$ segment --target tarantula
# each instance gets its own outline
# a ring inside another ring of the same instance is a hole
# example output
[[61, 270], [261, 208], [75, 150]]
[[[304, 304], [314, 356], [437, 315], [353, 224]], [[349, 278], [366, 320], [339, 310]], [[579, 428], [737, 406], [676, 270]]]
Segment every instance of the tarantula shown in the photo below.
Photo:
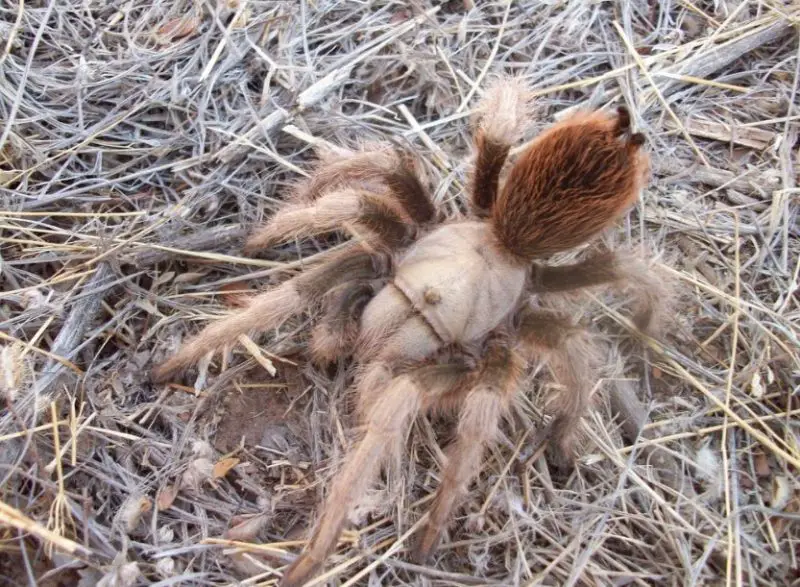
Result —
[[637, 294], [633, 323], [645, 330], [652, 321], [656, 301], [657, 281], [636, 258], [600, 251], [572, 265], [548, 266], [541, 261], [589, 242], [621, 218], [636, 201], [649, 175], [649, 160], [642, 148], [644, 136], [632, 132], [629, 112], [622, 106], [613, 114], [598, 111], [574, 113], [542, 133], [507, 166], [511, 148], [520, 137], [527, 119], [527, 89], [515, 80], [504, 80], [485, 92], [475, 136], [475, 160], [469, 180], [470, 215], [442, 223], [425, 187], [415, 157], [392, 147], [329, 156], [295, 194], [296, 198], [249, 238], [245, 251], [253, 252], [281, 242], [351, 227], [361, 236], [331, 258], [252, 298], [245, 308], [208, 326], [153, 372], [154, 381], [165, 381], [213, 352], [235, 343], [242, 334], [271, 330], [290, 317], [313, 308], [319, 316], [311, 335], [310, 354], [320, 364], [350, 356], [358, 366], [353, 383], [364, 433], [350, 451], [333, 482], [307, 550], [285, 571], [282, 586], [298, 586], [319, 572], [336, 544], [354, 503], [376, 481], [384, 465], [399, 457], [407, 434], [416, 416], [436, 409], [459, 414], [455, 438], [447, 450], [441, 483], [415, 547], [415, 558], [422, 563], [434, 552], [448, 521], [480, 467], [485, 448], [494, 440], [529, 361], [546, 357], [560, 389], [548, 408], [554, 418], [547, 429], [552, 454], [558, 462], [572, 463], [580, 420], [588, 408], [592, 389], [592, 348], [583, 329], [564, 316], [536, 306], [536, 294], [563, 292], [606, 284], [629, 287]]

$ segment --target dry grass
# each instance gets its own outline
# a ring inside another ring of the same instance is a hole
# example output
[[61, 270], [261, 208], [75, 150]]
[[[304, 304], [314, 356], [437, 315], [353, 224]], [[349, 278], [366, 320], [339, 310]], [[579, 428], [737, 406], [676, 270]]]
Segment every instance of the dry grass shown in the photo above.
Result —
[[[392, 138], [410, 144], [426, 159], [437, 202], [452, 209], [461, 202], [469, 144], [468, 119], [489, 77], [498, 71], [522, 74], [538, 89], [536, 131], [573, 106], [628, 103], [653, 155], [655, 178], [617, 240], [648, 244], [682, 293], [666, 339], [638, 345], [611, 297], [582, 297], [579, 308], [597, 325], [610, 358], [600, 388], [613, 399], [586, 422], [586, 457], [569, 479], [553, 479], [525, 443], [538, 423], [539, 378], [535, 377], [501, 447], [492, 452], [434, 565], [426, 569], [406, 563], [407, 538], [437, 481], [441, 422], [421, 421], [409, 443], [405, 483], [391, 482], [363, 505], [362, 524], [347, 535], [326, 576], [341, 585], [771, 585], [798, 582], [800, 433], [798, 322], [798, 69], [798, 4], [776, 0], [728, 2], [447, 2], [384, 2], [231, 0], [97, 3], [18, 0], [0, 6], [0, 245], [2, 280], [0, 467], [2, 548], [0, 567], [8, 584], [67, 584], [144, 585], [274, 584], [283, 565], [298, 551], [330, 470], [348, 437], [344, 371], [320, 372], [307, 367], [301, 352], [308, 319], [297, 319], [265, 339], [257, 362], [253, 344], [237, 348], [232, 365], [200, 378], [195, 387], [150, 387], [144, 372], [202, 324], [237, 301], [234, 288], [270, 284], [340, 242], [331, 237], [274, 249], [263, 260], [240, 254], [241, 237], [276, 209], [291, 182], [302, 176], [315, 146]], [[649, 407], [640, 439], [629, 445], [639, 427], [615, 425], [610, 411], [635, 395]]]

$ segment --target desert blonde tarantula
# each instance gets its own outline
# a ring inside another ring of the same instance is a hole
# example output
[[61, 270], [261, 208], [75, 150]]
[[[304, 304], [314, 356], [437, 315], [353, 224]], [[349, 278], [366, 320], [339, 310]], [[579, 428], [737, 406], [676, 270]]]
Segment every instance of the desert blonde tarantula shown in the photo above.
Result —
[[[350, 450], [332, 483], [309, 546], [284, 573], [282, 586], [299, 586], [319, 572], [337, 543], [353, 505], [377, 479], [383, 466], [399, 458], [414, 417], [432, 410], [458, 413], [457, 435], [447, 449], [441, 483], [415, 547], [415, 559], [423, 562], [434, 552], [449, 519], [480, 468], [485, 449], [495, 438], [529, 361], [545, 357], [560, 387], [548, 408], [554, 419], [547, 428], [554, 457], [569, 464], [574, 453], [579, 421], [588, 408], [592, 387], [592, 351], [584, 330], [563, 315], [538, 308], [535, 296], [607, 284], [629, 287], [637, 294], [633, 320], [643, 330], [650, 323], [656, 302], [655, 279], [638, 260], [608, 252], [596, 253], [573, 265], [545, 265], [546, 257], [583, 245], [620, 219], [635, 203], [650, 171], [642, 134], [632, 133], [629, 111], [574, 113], [543, 132], [507, 167], [506, 162], [527, 121], [527, 89], [518, 81], [505, 79], [488, 90], [480, 106], [481, 117], [475, 133], [475, 159], [469, 182], [470, 215], [441, 223], [412, 156], [387, 147], [326, 158], [289, 204], [249, 238], [245, 250], [252, 252], [293, 239], [353, 226], [362, 238], [325, 261], [257, 296], [243, 309], [206, 327], [153, 372], [154, 381], [164, 381], [212, 353], [235, 343], [241, 334], [272, 330], [291, 316], [313, 308], [320, 316], [311, 335], [311, 357], [322, 363], [351, 356], [358, 367], [354, 382], [363, 434]], [[454, 360], [461, 354], [473, 360]]]

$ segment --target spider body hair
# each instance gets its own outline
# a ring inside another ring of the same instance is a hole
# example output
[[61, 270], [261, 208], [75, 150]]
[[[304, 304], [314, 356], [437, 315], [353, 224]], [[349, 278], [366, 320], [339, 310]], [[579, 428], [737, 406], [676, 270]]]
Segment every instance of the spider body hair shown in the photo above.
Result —
[[641, 152], [639, 139], [618, 139], [622, 123], [606, 113], [577, 113], [545, 131], [521, 155], [510, 171], [492, 212], [492, 222], [496, 236], [505, 247], [523, 262], [571, 249], [587, 242], [621, 217], [635, 202], [643, 186], [648, 165], [646, 156]]
[[512, 145], [518, 140], [524, 129], [524, 122], [527, 118], [527, 89], [517, 80], [504, 80], [495, 83], [488, 89], [486, 97], [477, 109], [480, 119], [475, 137], [476, 159], [471, 176], [471, 190], [475, 212], [483, 217], [489, 212], [497, 196], [500, 175], [504, 167]]
[[320, 367], [334, 362], [341, 357], [346, 357], [357, 340], [359, 320], [365, 306], [372, 298], [379, 287], [374, 281], [367, 281], [355, 280], [333, 289], [326, 294], [324, 317], [313, 329], [310, 344], [311, 355]]
[[309, 347], [314, 362], [322, 364], [352, 357], [361, 434], [333, 479], [307, 548], [283, 573], [282, 586], [297, 587], [316, 574], [334, 549], [354, 502], [368, 490], [384, 466], [400, 458], [404, 441], [416, 416], [432, 411], [454, 414], [458, 419], [455, 441], [447, 448], [442, 477], [429, 516], [418, 537], [413, 557], [423, 562], [432, 556], [454, 511], [480, 468], [485, 449], [497, 439], [500, 424], [521, 384], [526, 366], [543, 357], [559, 387], [546, 406], [554, 421], [548, 429], [552, 458], [559, 464], [570, 463], [576, 451], [580, 422], [591, 402], [597, 358], [590, 334], [566, 317], [536, 308], [535, 296], [609, 285], [634, 291], [634, 322], [644, 330], [660, 319], [658, 278], [651, 275], [640, 260], [613, 253], [599, 253], [567, 266], [548, 266], [546, 257], [586, 243], [615, 222], [633, 205], [647, 178], [649, 163], [641, 148], [644, 136], [631, 132], [631, 115], [622, 107], [615, 115], [599, 112], [575, 114], [546, 130], [523, 151], [504, 176], [510, 151], [527, 124], [527, 90], [518, 81], [504, 81], [489, 88], [480, 107], [481, 119], [474, 136], [474, 165], [469, 182], [470, 214], [446, 223], [437, 223], [437, 212], [411, 155], [384, 147], [359, 153], [329, 154], [313, 175], [296, 189], [291, 201], [246, 242], [248, 252], [283, 241], [354, 226], [362, 239], [284, 283], [255, 296], [247, 307], [209, 326], [153, 371], [154, 380], [166, 381], [208, 354], [233, 344], [244, 333], [270, 330], [292, 315], [311, 309], [318, 318]]

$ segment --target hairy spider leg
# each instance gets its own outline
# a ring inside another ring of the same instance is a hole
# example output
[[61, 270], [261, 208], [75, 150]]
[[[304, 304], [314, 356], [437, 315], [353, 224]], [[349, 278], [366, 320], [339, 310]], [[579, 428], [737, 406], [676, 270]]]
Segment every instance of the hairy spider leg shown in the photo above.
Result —
[[358, 189], [347, 188], [342, 190], [328, 193], [322, 196], [309, 206], [301, 205], [290, 205], [280, 210], [263, 226], [256, 231], [248, 240], [245, 246], [245, 252], [249, 254], [286, 241], [313, 236], [342, 229], [349, 223], [362, 227], [378, 237], [379, 241], [391, 248], [397, 248], [409, 243], [413, 238], [414, 226], [389, 199], [380, 194]]
[[310, 349], [314, 362], [319, 365], [331, 364], [338, 359], [347, 358], [353, 353], [358, 337], [361, 316], [365, 307], [385, 283], [385, 280], [357, 280], [349, 281], [333, 289], [325, 296], [323, 313], [318, 323], [314, 326], [310, 342]]
[[292, 316], [319, 302], [328, 290], [346, 281], [380, 277], [386, 273], [388, 262], [384, 255], [367, 251], [359, 245], [351, 245], [338, 253], [333, 259], [324, 261], [315, 267], [271, 289], [251, 298], [246, 307], [209, 325], [198, 334], [182, 345], [176, 354], [153, 369], [151, 379], [156, 383], [165, 381], [175, 376], [210, 353], [235, 343], [240, 335], [248, 333], [260, 333], [277, 327]]
[[527, 122], [526, 112], [527, 90], [520, 81], [512, 78], [500, 80], [488, 89], [478, 108], [481, 118], [474, 137], [476, 151], [470, 181], [470, 190], [474, 212], [479, 215], [487, 215], [491, 210], [497, 197], [500, 177], [512, 146], [519, 139]]
[[311, 203], [327, 192], [340, 190], [345, 187], [362, 187], [366, 183], [372, 185], [379, 183], [385, 185], [404, 210], [416, 223], [423, 224], [433, 220], [436, 211], [421, 180], [412, 155], [399, 149], [383, 145], [378, 148], [352, 152], [345, 155], [336, 155], [328, 154], [313, 172], [310, 178], [298, 186], [294, 194], [294, 199]]
[[383, 466], [392, 460], [401, 459], [402, 447], [414, 418], [428, 407], [434, 398], [449, 391], [461, 383], [461, 379], [450, 364], [426, 366], [403, 374], [393, 379], [372, 405], [365, 419], [365, 429], [362, 438], [349, 451], [340, 470], [334, 478], [312, 538], [306, 550], [284, 571], [281, 587], [299, 587], [318, 572], [335, 547], [354, 504], [375, 482]]
[[394, 151], [384, 150], [356, 154], [321, 166], [316, 175], [297, 191], [295, 202], [280, 210], [262, 227], [254, 232], [245, 244], [245, 252], [250, 253], [284, 241], [337, 230], [349, 223], [364, 227], [392, 249], [408, 244], [413, 237], [416, 229], [432, 220], [435, 214], [435, 209], [415, 170], [411, 157]]
[[535, 263], [532, 270], [530, 290], [534, 293], [554, 293], [572, 291], [602, 285], [613, 284], [620, 288], [627, 288], [632, 291], [634, 304], [633, 319], [635, 326], [644, 332], [657, 335], [663, 327], [672, 294], [669, 290], [665, 280], [661, 279], [648, 268], [643, 261], [631, 253], [619, 252], [604, 252], [594, 254], [576, 263], [560, 266], [549, 266]]
[[[428, 561], [438, 545], [454, 510], [458, 507], [468, 491], [469, 485], [478, 474], [485, 449], [497, 440], [500, 422], [507, 411], [513, 395], [517, 392], [523, 370], [524, 362], [510, 346], [510, 341], [505, 337], [491, 338], [472, 384], [449, 395], [460, 395], [460, 409], [456, 438], [447, 448], [442, 480], [430, 509], [428, 519], [421, 530], [413, 552], [414, 559], [419, 565]], [[453, 399], [447, 398], [448, 404]]]
[[580, 420], [588, 411], [595, 378], [593, 376], [599, 362], [596, 351], [586, 330], [573, 324], [569, 319], [556, 313], [525, 306], [519, 314], [518, 336], [526, 360], [530, 361], [540, 356], [545, 359], [556, 381], [561, 387], [547, 405], [547, 411], [554, 415], [550, 429], [553, 435], [549, 438], [552, 460], [559, 468], [566, 468], [574, 463], [576, 443], [580, 434]]

